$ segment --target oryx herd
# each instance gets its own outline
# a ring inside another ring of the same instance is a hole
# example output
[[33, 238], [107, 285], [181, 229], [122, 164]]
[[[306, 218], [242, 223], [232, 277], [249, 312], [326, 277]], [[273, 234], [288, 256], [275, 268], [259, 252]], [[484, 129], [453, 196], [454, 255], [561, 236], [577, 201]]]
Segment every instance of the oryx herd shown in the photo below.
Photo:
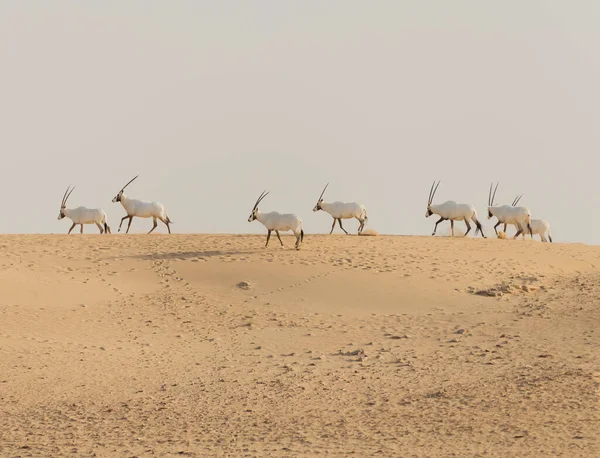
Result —
[[[497, 222], [493, 228], [498, 237], [497, 227], [503, 223], [505, 232], [508, 225], [514, 225], [517, 231], [514, 238], [529, 233], [532, 238], [534, 234], [539, 234], [542, 241], [552, 241], [548, 222], [540, 219], [531, 219], [531, 212], [529, 208], [517, 205], [523, 195], [516, 197], [511, 205], [495, 206], [495, 199], [498, 183], [494, 187], [491, 183], [488, 198], [488, 220], [496, 216]], [[430, 190], [427, 208], [426, 217], [436, 214], [441, 217], [435, 224], [433, 234], [435, 235], [438, 223], [450, 219], [452, 235], [454, 236], [454, 221], [464, 221], [467, 227], [466, 235], [471, 230], [470, 219], [476, 226], [475, 236], [479, 232], [485, 238], [482, 226], [477, 217], [477, 213], [474, 206], [470, 204], [460, 204], [454, 201], [448, 201], [434, 206], [433, 199], [440, 182], [434, 182]]]
[[[129, 219], [126, 233], [128, 233], [134, 217], [145, 218], [153, 218], [153, 227], [148, 233], [152, 233], [157, 226], [157, 219], [165, 224], [169, 233], [172, 222], [169, 218], [164, 207], [161, 203], [157, 202], [144, 201], [127, 197], [124, 193], [125, 188], [135, 180], [139, 175], [129, 181], [112, 200], [113, 203], [120, 202], [127, 214], [121, 220], [118, 231], [120, 232], [123, 221]], [[108, 234], [112, 232], [108, 226], [105, 212], [101, 209], [91, 209], [84, 207], [79, 207], [75, 209], [70, 209], [66, 208], [66, 204], [69, 197], [74, 189], [69, 186], [64, 194], [58, 219], [60, 220], [66, 217], [70, 218], [73, 223], [68, 233], [70, 233], [76, 225], [80, 225], [80, 232], [83, 233], [83, 224], [96, 224], [102, 233]]]
[[[532, 219], [529, 208], [517, 205], [523, 195], [517, 196], [511, 205], [495, 206], [495, 199], [498, 183], [495, 187], [491, 184], [488, 197], [488, 219], [497, 218], [494, 230], [498, 237], [497, 227], [503, 224], [505, 232], [508, 225], [514, 225], [516, 229], [515, 238], [528, 232], [533, 239], [533, 234], [539, 234], [542, 241], [552, 241], [549, 223], [540, 219]], [[471, 222], [476, 225], [475, 236], [479, 233], [485, 238], [482, 225], [478, 219], [474, 205], [449, 201], [439, 204], [432, 204], [440, 182], [435, 180], [431, 187], [425, 216], [438, 215], [432, 235], [436, 234], [438, 224], [449, 219], [452, 236], [454, 236], [454, 221], [464, 221], [467, 228], [465, 236], [472, 230]], [[284, 214], [274, 211], [266, 213], [259, 212], [259, 205], [269, 192], [263, 191], [256, 201], [248, 219], [249, 223], [257, 220], [264, 225], [267, 230], [266, 248], [274, 230], [282, 247], [280, 232], [292, 231], [296, 238], [295, 248], [299, 249], [304, 237], [302, 219], [297, 215], [289, 213]], [[111, 201], [115, 203], [120, 202], [126, 212], [119, 225], [119, 232], [124, 221], [128, 219], [126, 233], [128, 233], [134, 217], [153, 219], [153, 227], [148, 233], [154, 232], [159, 220], [166, 226], [169, 233], [172, 222], [162, 204], [154, 201], [145, 201], [127, 197], [124, 193], [125, 188], [138, 178], [139, 174], [129, 181]], [[355, 219], [359, 221], [358, 234], [363, 235], [364, 226], [368, 219], [365, 206], [355, 202], [324, 202], [323, 197], [329, 185], [328, 183], [321, 193], [313, 210], [315, 212], [322, 210], [332, 216], [333, 222], [330, 233], [332, 233], [337, 222], [344, 233], [348, 234], [342, 224], [342, 219]], [[65, 206], [75, 187], [69, 186], [63, 196], [58, 219], [68, 218], [73, 221], [68, 234], [78, 225], [82, 234], [84, 224], [95, 224], [101, 233], [110, 234], [111, 232], [105, 212], [101, 209], [93, 209], [81, 207], [70, 209]]]

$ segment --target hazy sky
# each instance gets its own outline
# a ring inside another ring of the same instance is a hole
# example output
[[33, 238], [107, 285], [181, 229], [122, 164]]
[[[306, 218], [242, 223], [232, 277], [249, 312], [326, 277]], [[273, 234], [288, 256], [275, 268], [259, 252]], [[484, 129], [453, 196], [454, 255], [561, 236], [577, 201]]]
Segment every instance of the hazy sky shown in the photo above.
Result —
[[[68, 183], [77, 185], [69, 204], [105, 208], [114, 231], [125, 210], [110, 200], [133, 175], [141, 176], [128, 190], [129, 196], [160, 201], [167, 207], [175, 232], [265, 232], [259, 222], [246, 222], [255, 199], [264, 188], [271, 190], [260, 209], [295, 212], [303, 217], [306, 234], [329, 231], [331, 217], [311, 211], [324, 184], [331, 183], [325, 200], [357, 200], [368, 206], [369, 226], [387, 234], [430, 234], [435, 220], [423, 216], [432, 179], [442, 180], [436, 201], [451, 199], [474, 204], [489, 233], [494, 225], [486, 219], [487, 191], [491, 181], [499, 180], [498, 202], [510, 203], [516, 194], [524, 194], [522, 204], [550, 222], [555, 240], [600, 243], [600, 216], [597, 184], [600, 168], [600, 3], [596, 1], [350, 1], [159, 1], [33, 2], [4, 0], [0, 4], [0, 189], [5, 197], [0, 232], [67, 232], [70, 223], [56, 220], [62, 195]], [[133, 232], [149, 231], [151, 220], [134, 220]], [[355, 232], [358, 222], [346, 222], [345, 227]]]

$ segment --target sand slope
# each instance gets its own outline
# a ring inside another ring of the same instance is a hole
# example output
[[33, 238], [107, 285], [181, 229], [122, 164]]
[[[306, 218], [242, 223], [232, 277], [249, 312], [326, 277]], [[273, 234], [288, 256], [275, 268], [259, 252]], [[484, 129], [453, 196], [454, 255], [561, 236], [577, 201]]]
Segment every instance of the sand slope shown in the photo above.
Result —
[[412, 237], [307, 236], [301, 252], [294, 251], [291, 236], [284, 239], [290, 249], [262, 248], [265, 236], [153, 235], [0, 236], [0, 456], [358, 456], [600, 456], [597, 436], [600, 429], [600, 248], [522, 241]]

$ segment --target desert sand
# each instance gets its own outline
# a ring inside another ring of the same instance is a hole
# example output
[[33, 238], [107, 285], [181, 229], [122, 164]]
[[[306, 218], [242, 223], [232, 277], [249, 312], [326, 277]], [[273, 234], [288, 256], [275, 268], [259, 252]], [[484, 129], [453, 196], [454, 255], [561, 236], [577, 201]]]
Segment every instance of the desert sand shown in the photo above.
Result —
[[275, 242], [263, 249], [265, 236], [205, 235], [2, 235], [0, 243], [0, 457], [137, 456], [412, 457], [600, 456], [600, 247], [478, 238], [307, 235], [299, 253], [288, 235], [285, 250]]

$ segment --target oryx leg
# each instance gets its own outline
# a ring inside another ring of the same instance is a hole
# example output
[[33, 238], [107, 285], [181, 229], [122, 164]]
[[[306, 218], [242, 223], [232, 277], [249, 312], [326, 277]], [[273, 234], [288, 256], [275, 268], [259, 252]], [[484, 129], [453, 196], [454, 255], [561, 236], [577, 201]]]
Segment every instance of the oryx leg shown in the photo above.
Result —
[[503, 230], [503, 231], [506, 235], [507, 226], [507, 223], [504, 223]]
[[126, 233], [128, 233], [131, 225], [132, 223], [133, 216], [129, 216], [129, 220], [127, 228]]
[[437, 229], [438, 224], [446, 220], [447, 219], [443, 217], [439, 217], [441, 218], [435, 223], [434, 230], [432, 234], [434, 236], [435, 236]]
[[335, 218], [333, 218], [333, 222], [332, 227], [330, 232], [330, 236], [331, 235], [335, 227], [335, 226], [337, 219]]
[[83, 234], [84, 230], [83, 224], [80, 224], [80, 233]]
[[[295, 246], [296, 250], [299, 250], [300, 240], [301, 242], [301, 233], [295, 233], [296, 238], [296, 242]], [[283, 247], [283, 244], [282, 245]]]
[[120, 222], [119, 229], [118, 227], [118, 232], [120, 232], [122, 224], [124, 220], [130, 218], [130, 217], [131, 216], [127, 215], [123, 217]]
[[147, 233], [149, 234], [153, 232], [157, 226], [157, 218], [155, 217], [153, 217], [153, 225], [152, 229]]
[[482, 238], [486, 238], [481, 224], [479, 220], [475, 218], [473, 218], [473, 222], [475, 223], [477, 228], [476, 229], [475, 234], [476, 236], [478, 231], [479, 233], [480, 231]]
[[281, 239], [279, 231], [275, 230], [277, 231], [275, 231], [278, 238], [282, 247], [284, 246], [284, 245]]
[[453, 238], [454, 236], [454, 220], [451, 219], [450, 221], [451, 227], [451, 234]]
[[102, 227], [100, 223], [97, 222], [95, 223], [98, 228], [99, 228], [100, 232], [100, 234], [103, 234], [104, 233], [104, 229]]
[[344, 229], [342, 225], [342, 221], [340, 217], [338, 220], [340, 228], [346, 233], [344, 234], [348, 234], [348, 232]]
[[[518, 224], [514, 224], [515, 228], [515, 234], [514, 238], [517, 238], [518, 236], [517, 231], [518, 233], [519, 228]], [[526, 232], [524, 230], [521, 232], [521, 236], [524, 241], [526, 237]]]
[[268, 246], [271, 235], [272, 230], [269, 229], [268, 231], [265, 247], [266, 249]]
[[513, 239], [517, 239], [519, 235], [523, 232], [523, 229], [520, 223], [518, 223], [516, 224], [517, 228], [517, 232], [513, 238]]
[[165, 219], [161, 217], [158, 217], [158, 219], [165, 224], [168, 230], [168, 233], [171, 234], [170, 227], [168, 220]]
[[[497, 227], [503, 223], [500, 221], [499, 221], [495, 224], [494, 228], [496, 236], [497, 235], [498, 235]], [[504, 224], [504, 233], [506, 230], [506, 224]]]
[[467, 230], [464, 235], [466, 236], [471, 230], [471, 226], [467, 218], [464, 218], [464, 221], [467, 227]]
[[73, 223], [71, 227], [68, 232], [69, 235], [74, 228], [75, 228], [76, 224], [77, 223]]

